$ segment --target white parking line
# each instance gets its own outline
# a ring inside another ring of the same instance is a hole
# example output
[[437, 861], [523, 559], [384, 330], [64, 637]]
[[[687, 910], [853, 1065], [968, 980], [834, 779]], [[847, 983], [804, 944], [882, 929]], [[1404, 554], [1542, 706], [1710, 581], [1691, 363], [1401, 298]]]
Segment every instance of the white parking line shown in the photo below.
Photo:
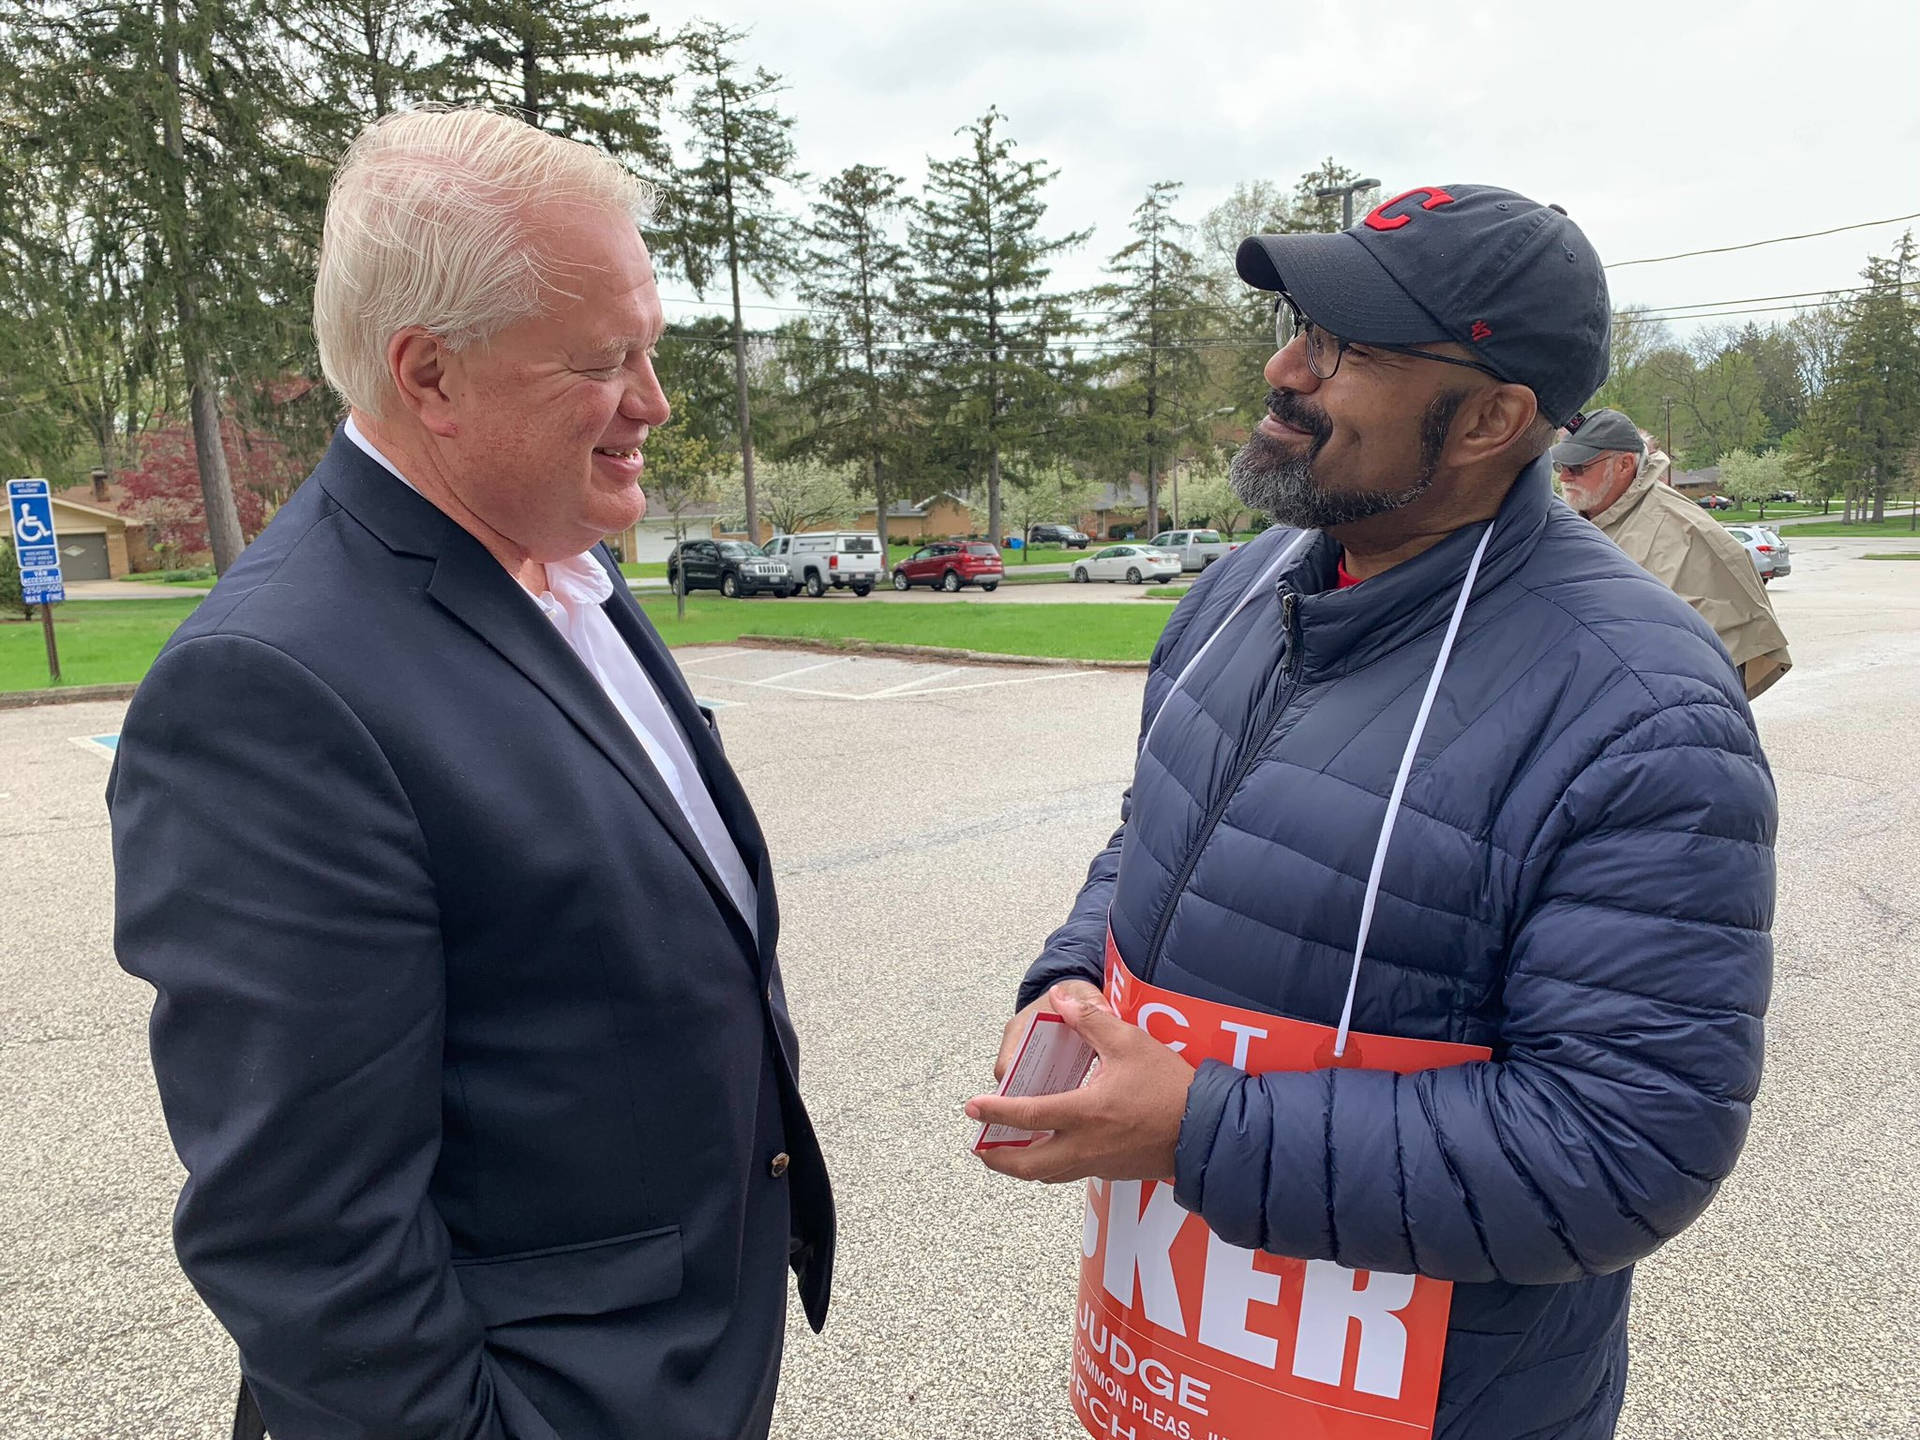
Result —
[[1090, 670], [1057, 671], [1036, 675], [941, 687], [937, 689], [906, 692], [885, 692], [869, 697], [854, 697], [877, 699], [902, 698], [918, 698], [922, 696], [937, 696], [993, 688], [1001, 688], [1088, 677], [1101, 672]]
[[716, 682], [776, 691], [783, 693], [838, 700], [861, 700], [864, 696], [805, 687], [776, 684], [763, 680], [709, 673], [703, 673], [700, 677], [702, 684]]
[[872, 699], [883, 698], [903, 693], [935, 680], [960, 673], [964, 667], [949, 667], [932, 671], [881, 691], [870, 693], [866, 698]]
[[733, 650], [704, 651], [683, 659], [680, 654], [675, 654], [674, 659], [682, 671], [692, 665], [703, 664], [711, 661], [732, 658], [743, 654], [756, 653], [747, 650], [737, 649]]
[[[1099, 672], [1091, 670], [1053, 672], [925, 689], [908, 689], [898, 686], [867, 694], [837, 692], [715, 675], [702, 676], [703, 680], [720, 681], [794, 695], [858, 703], [877, 701], [941, 696], [985, 689], [1003, 688], [1085, 677]], [[908, 684], [924, 683], [916, 680]]]
[[852, 657], [839, 657], [800, 667], [762, 678], [755, 683], [771, 686], [785, 679], [842, 664]]

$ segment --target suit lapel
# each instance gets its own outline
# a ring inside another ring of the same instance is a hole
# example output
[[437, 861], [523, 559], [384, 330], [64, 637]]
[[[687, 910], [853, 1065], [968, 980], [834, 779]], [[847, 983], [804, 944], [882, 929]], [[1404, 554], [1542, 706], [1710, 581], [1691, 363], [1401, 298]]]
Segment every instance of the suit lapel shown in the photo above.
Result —
[[616, 585], [603, 608], [655, 686], [667, 708], [680, 725], [716, 805], [755, 880], [762, 963], [774, 953], [779, 923], [769, 853], [753, 807], [676, 663], [609, 558], [596, 552], [596, 558], [611, 571]]
[[620, 714], [600, 686], [528, 595], [477, 542], [449, 545], [440, 553], [427, 593], [486, 642], [550, 699], [628, 780], [702, 876], [721, 908], [752, 943], [728, 890], [673, 795]]

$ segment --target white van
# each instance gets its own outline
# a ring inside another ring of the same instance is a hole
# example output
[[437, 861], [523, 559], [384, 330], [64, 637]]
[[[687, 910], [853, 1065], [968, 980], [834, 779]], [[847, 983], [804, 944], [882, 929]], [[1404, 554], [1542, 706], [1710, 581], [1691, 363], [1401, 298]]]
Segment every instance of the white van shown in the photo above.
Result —
[[777, 535], [765, 545], [765, 554], [786, 563], [792, 582], [812, 597], [822, 596], [828, 588], [850, 588], [856, 596], [868, 596], [877, 584], [883, 569], [881, 546], [876, 532], [814, 532], [794, 535]]

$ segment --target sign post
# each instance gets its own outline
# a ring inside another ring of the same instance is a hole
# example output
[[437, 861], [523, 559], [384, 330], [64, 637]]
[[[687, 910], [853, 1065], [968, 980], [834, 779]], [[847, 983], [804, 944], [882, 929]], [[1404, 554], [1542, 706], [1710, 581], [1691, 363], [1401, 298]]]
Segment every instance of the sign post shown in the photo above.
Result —
[[65, 600], [57, 536], [53, 521], [49, 482], [44, 479], [12, 479], [7, 482], [7, 501], [15, 554], [21, 577], [23, 603], [40, 605], [51, 681], [57, 684], [61, 678], [51, 606]]

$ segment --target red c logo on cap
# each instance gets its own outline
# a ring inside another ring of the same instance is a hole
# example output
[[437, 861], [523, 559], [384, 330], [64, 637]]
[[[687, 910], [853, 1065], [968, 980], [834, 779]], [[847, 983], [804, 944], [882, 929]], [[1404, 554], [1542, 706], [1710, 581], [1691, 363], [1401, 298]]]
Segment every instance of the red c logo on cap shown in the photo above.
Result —
[[1404, 227], [1413, 218], [1409, 213], [1389, 217], [1386, 212], [1405, 201], [1417, 196], [1427, 197], [1420, 208], [1428, 211], [1456, 201], [1446, 190], [1430, 187], [1417, 187], [1394, 197], [1378, 206], [1365, 217], [1365, 224], [1376, 231], [1389, 232]]

